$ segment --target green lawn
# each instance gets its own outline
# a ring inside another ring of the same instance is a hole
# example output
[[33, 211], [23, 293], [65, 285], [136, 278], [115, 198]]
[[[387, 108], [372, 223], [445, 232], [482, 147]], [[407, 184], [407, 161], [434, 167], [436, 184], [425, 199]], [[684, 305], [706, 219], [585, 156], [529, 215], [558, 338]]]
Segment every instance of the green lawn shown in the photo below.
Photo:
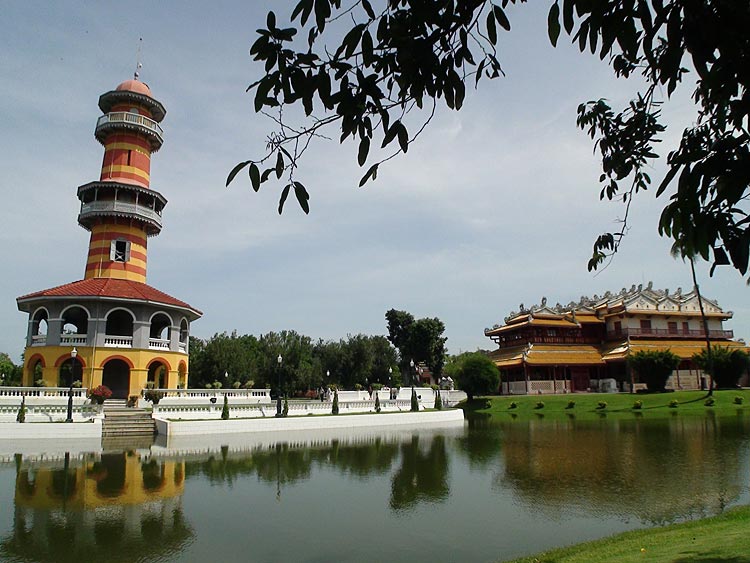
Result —
[[510, 563], [718, 563], [750, 563], [750, 506], [743, 506], [716, 517], [652, 529], [629, 532], [600, 540], [581, 544], [514, 560]]
[[[750, 389], [741, 390], [722, 390], [713, 392], [714, 405], [710, 407], [705, 405], [707, 395], [706, 391], [683, 391], [656, 394], [596, 393], [553, 395], [534, 395], [481, 397], [462, 405], [465, 411], [492, 415], [497, 418], [518, 419], [556, 419], [567, 418], [586, 419], [627, 417], [631, 418], [635, 416], [652, 417], [680, 415], [703, 415], [707, 412], [735, 413], [739, 411], [750, 411]], [[641, 409], [633, 409], [635, 401], [641, 401]], [[741, 404], [734, 403], [737, 397], [743, 398]], [[669, 405], [676, 400], [674, 406]], [[606, 402], [606, 406], [599, 405]]]

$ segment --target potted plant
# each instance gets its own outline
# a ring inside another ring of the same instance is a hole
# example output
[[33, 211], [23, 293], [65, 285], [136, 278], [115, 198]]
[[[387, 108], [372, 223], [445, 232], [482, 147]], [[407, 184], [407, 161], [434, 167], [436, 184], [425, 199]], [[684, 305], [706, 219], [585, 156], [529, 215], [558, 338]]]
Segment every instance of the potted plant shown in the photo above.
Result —
[[109, 399], [112, 395], [112, 391], [108, 387], [103, 385], [100, 385], [95, 388], [89, 391], [88, 397], [93, 404], [102, 405], [105, 400]]

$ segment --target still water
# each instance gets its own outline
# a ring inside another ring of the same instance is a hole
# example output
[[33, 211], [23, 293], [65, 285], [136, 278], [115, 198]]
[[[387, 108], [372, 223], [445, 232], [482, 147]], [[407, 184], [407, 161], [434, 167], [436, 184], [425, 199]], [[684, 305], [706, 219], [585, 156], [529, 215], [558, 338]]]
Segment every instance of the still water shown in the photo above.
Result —
[[196, 561], [326, 562], [331, 561], [496, 561], [627, 530], [715, 514], [731, 506], [750, 502], [750, 418], [739, 415], [722, 417], [582, 421], [490, 421], [478, 418], [456, 426], [419, 430], [382, 429], [370, 432], [309, 433], [290, 436], [261, 435], [221, 437], [165, 443], [118, 445], [90, 448], [59, 446], [43, 453], [24, 445], [0, 455], [0, 561]]

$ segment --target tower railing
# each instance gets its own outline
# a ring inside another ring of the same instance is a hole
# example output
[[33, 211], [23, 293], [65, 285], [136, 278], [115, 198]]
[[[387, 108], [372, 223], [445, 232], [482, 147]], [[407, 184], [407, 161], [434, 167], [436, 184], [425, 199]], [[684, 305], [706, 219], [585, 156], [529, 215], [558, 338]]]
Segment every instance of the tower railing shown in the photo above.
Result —
[[83, 219], [91, 215], [96, 215], [102, 213], [122, 213], [139, 216], [148, 219], [160, 227], [162, 223], [161, 215], [153, 209], [139, 204], [109, 200], [101, 200], [82, 204], [79, 219]]
[[95, 131], [97, 138], [101, 130], [112, 125], [123, 124], [132, 125], [142, 128], [147, 132], [153, 134], [158, 140], [158, 147], [163, 143], [163, 130], [157, 122], [145, 116], [139, 114], [128, 112], [112, 112], [101, 116], [98, 118]]

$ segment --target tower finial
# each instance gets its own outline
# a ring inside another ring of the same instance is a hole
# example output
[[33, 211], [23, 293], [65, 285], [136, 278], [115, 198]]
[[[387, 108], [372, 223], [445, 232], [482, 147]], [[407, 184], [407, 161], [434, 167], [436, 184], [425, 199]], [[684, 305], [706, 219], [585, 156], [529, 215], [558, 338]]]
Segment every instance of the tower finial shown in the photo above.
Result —
[[137, 51], [136, 69], [134, 73], [134, 78], [136, 81], [139, 77], [139, 71], [142, 67], [141, 56], [142, 36], [139, 40]]

